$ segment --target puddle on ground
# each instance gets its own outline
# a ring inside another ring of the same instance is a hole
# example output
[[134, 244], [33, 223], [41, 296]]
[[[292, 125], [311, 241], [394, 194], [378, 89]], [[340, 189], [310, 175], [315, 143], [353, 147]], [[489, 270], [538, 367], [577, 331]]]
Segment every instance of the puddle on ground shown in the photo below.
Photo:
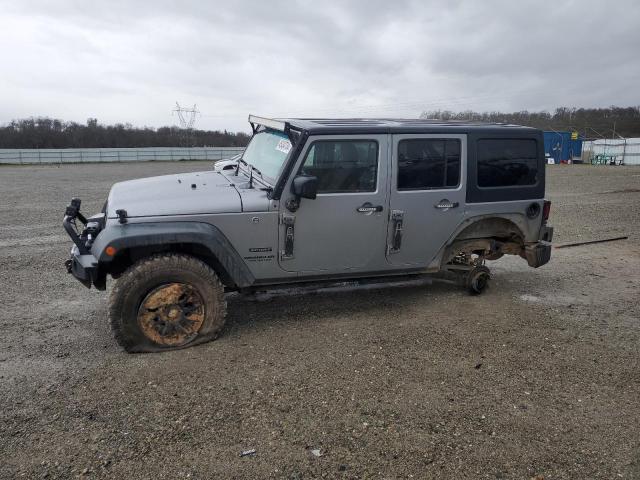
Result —
[[569, 306], [577, 304], [589, 304], [588, 297], [582, 298], [578, 298], [570, 295], [562, 294], [547, 294], [538, 296], [530, 294], [523, 294], [519, 296], [520, 300], [527, 302], [534, 303], [557, 306]]

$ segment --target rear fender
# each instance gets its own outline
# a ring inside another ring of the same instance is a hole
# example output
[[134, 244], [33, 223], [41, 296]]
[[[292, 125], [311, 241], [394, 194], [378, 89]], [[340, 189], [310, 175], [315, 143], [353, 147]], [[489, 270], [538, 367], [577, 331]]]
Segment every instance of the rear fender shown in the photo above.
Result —
[[512, 213], [514, 214], [500, 214], [482, 215], [468, 218], [459, 225], [431, 263], [428, 268], [438, 269], [451, 260], [452, 255], [456, 254], [459, 249], [458, 246], [488, 252], [494, 249], [497, 243], [495, 239], [509, 240], [501, 246], [505, 247], [503, 253], [520, 255], [524, 248], [524, 241], [530, 227], [524, 214]]

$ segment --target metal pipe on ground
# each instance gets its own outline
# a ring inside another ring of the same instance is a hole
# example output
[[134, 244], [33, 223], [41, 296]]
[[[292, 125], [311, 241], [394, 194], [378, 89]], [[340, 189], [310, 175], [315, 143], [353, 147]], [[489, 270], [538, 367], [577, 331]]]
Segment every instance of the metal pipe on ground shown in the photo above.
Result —
[[602, 243], [617, 241], [628, 239], [628, 236], [622, 236], [618, 237], [615, 237], [603, 239], [587, 241], [580, 242], [568, 243], [553, 246], [555, 249], [573, 247], [585, 245], [595, 244]]

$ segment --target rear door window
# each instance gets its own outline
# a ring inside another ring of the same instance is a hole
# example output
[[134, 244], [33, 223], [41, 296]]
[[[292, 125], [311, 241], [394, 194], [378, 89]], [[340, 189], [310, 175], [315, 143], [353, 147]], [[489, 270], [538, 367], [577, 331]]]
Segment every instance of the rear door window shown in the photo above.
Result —
[[436, 138], [422, 139], [402, 139], [398, 144], [398, 176], [397, 187], [399, 191], [408, 190], [428, 190], [433, 189], [456, 188], [460, 181], [461, 144], [459, 139], [440, 139]]
[[477, 182], [479, 187], [484, 188], [501, 187], [530, 186], [538, 183], [538, 153], [536, 140], [532, 139], [480, 139], [477, 143]]

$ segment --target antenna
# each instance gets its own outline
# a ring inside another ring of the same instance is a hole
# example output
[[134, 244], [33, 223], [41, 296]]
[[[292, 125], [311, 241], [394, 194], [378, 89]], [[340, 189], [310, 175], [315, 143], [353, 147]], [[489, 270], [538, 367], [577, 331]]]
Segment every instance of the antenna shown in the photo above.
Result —
[[176, 112], [180, 123], [180, 126], [183, 131], [182, 140], [183, 138], [183, 146], [189, 147], [190, 140], [190, 134], [193, 127], [195, 123], [196, 117], [200, 113], [195, 103], [192, 108], [181, 107], [179, 103], [176, 100], [176, 108], [172, 109], [172, 114]]

